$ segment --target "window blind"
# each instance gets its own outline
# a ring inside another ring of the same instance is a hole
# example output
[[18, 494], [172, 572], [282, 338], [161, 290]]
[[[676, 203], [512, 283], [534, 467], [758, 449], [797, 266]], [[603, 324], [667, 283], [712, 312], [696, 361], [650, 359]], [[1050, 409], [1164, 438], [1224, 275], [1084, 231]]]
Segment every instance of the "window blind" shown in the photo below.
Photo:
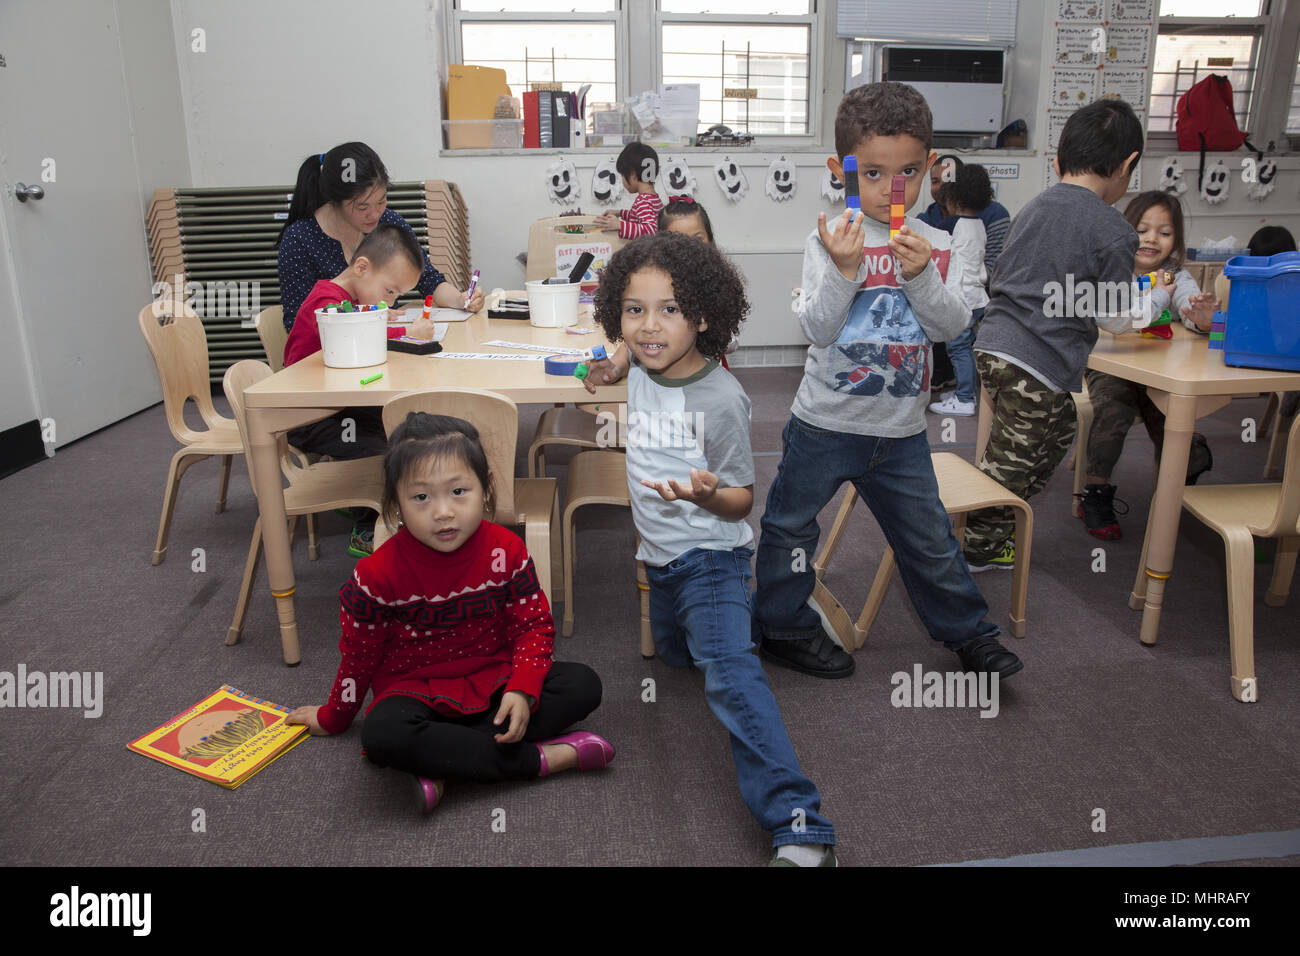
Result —
[[837, 36], [842, 37], [905, 43], [921, 43], [932, 46], [947, 44], [1014, 45], [1017, 8], [1017, 0], [859, 0], [839, 0], [837, 8]]

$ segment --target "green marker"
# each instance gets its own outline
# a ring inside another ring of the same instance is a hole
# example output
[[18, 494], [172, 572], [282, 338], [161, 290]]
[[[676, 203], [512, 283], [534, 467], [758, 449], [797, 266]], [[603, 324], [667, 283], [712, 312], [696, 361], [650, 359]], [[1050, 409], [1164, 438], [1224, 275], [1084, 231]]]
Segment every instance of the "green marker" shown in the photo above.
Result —
[[360, 384], [363, 386], [379, 380], [383, 377], [383, 373], [381, 372], [366, 378], [360, 379]]
[[388, 308], [387, 304], [384, 300], [380, 300], [376, 308], [379, 309], [386, 309]]
[[354, 307], [350, 301], [345, 300], [341, 303], [340, 308], [341, 312], [349, 313], [354, 311]]

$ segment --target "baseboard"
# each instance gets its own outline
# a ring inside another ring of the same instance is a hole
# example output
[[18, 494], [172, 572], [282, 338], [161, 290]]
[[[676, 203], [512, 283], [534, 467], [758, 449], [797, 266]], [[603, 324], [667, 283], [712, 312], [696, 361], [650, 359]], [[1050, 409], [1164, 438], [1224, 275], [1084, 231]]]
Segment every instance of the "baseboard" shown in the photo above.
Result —
[[0, 432], [0, 478], [6, 477], [29, 466], [47, 458], [39, 421], [34, 419], [27, 422]]

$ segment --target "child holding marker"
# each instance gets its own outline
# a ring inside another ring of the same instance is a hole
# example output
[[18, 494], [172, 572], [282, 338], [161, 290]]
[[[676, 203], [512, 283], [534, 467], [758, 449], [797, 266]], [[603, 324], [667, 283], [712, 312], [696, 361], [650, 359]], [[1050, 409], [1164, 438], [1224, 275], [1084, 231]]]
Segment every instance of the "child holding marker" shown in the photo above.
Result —
[[952, 182], [944, 184], [941, 194], [945, 210], [957, 216], [952, 229], [952, 252], [962, 266], [962, 296], [972, 313], [967, 329], [947, 344], [956, 380], [955, 390], [942, 396], [940, 401], [929, 406], [931, 412], [943, 415], [974, 416], [978, 380], [973, 349], [977, 329], [987, 303], [985, 258], [986, 236], [984, 224], [978, 216], [993, 200], [991, 183], [983, 166], [967, 164], [958, 168]]
[[854, 673], [854, 659], [835, 645], [808, 601], [816, 582], [812, 561], [819, 540], [818, 515], [846, 481], [851, 481], [877, 520], [895, 554], [909, 597], [931, 637], [956, 653], [966, 669], [1011, 676], [1023, 663], [997, 641], [998, 628], [987, 620], [988, 606], [973, 582], [940, 499], [926, 434], [925, 409], [929, 399], [930, 340], [950, 340], [966, 326], [971, 314], [960, 296], [961, 268], [951, 257], [948, 234], [908, 218], [890, 238], [893, 176], [903, 176], [903, 208], [913, 206], [931, 162], [932, 114], [920, 92], [902, 83], [873, 83], [851, 90], [840, 103], [835, 122], [836, 155], [828, 159], [829, 170], [846, 183], [846, 200], [854, 182], [848, 171], [856, 165], [861, 213], [846, 209], [832, 232], [822, 214], [805, 247], [800, 324], [812, 343], [790, 418], [784, 429], [782, 459], [767, 498], [758, 552], [755, 624], [765, 659], [817, 677], [842, 678]]
[[[385, 223], [378, 226], [361, 241], [350, 265], [332, 280], [318, 280], [302, 302], [285, 345], [284, 363], [287, 367], [322, 349], [315, 311], [336, 303], [345, 310], [395, 301], [398, 296], [415, 285], [421, 274], [423, 255], [415, 236], [401, 226]], [[382, 454], [387, 444], [379, 407], [349, 407], [321, 421], [288, 432], [289, 443], [299, 449], [340, 460], [356, 459]], [[349, 552], [354, 557], [366, 557], [372, 550], [375, 513], [367, 508], [358, 514], [350, 537]], [[434, 323], [421, 316], [407, 329], [392, 326], [386, 331], [389, 338], [405, 335], [429, 340], [433, 336]]]
[[[659, 657], [667, 666], [695, 666], [704, 673], [707, 704], [728, 731], [742, 797], [753, 816], [773, 835], [775, 866], [834, 866], [834, 828], [821, 814], [818, 789], [803, 775], [761, 665], [752, 652], [750, 580], [753, 534], [745, 519], [752, 507], [754, 472], [749, 436], [750, 403], [741, 386], [717, 361], [749, 309], [739, 273], [713, 246], [667, 232], [632, 243], [611, 257], [595, 299], [595, 316], [610, 341], [623, 340], [633, 363], [628, 375], [627, 473], [634, 519], [641, 541], [637, 556], [647, 566], [652, 634]], [[598, 376], [611, 372], [608, 359], [594, 366]]]
[[[1016, 219], [994, 276], [976, 350], [980, 380], [993, 405], [993, 424], [987, 448], [979, 467], [1010, 491], [1026, 500], [1043, 488], [1075, 437], [1076, 411], [1070, 393], [1081, 389], [1083, 369], [1101, 328], [1118, 333], [1132, 328], [1134, 316], [1123, 295], [1107, 290], [1131, 290], [1139, 236], [1112, 204], [1124, 195], [1144, 143], [1142, 127], [1131, 107], [1121, 100], [1097, 100], [1071, 114], [1061, 134], [1055, 162], [1061, 181], [1030, 201]], [[1014, 567], [1013, 518], [1009, 508], [975, 511], [969, 518], [965, 536], [966, 558], [974, 571]]]
[[[1087, 483], [1076, 507], [1076, 515], [1084, 519], [1088, 534], [1103, 540], [1118, 540], [1122, 534], [1114, 511], [1116, 487], [1109, 480], [1122, 452], [1127, 433], [1140, 413], [1159, 460], [1163, 443], [1165, 416], [1150, 400], [1145, 386], [1088, 368], [1085, 378], [1094, 416], [1087, 443]], [[1209, 333], [1215, 305], [1213, 293], [1202, 293], [1193, 278], [1182, 266], [1186, 251], [1183, 216], [1179, 199], [1159, 190], [1141, 193], [1128, 203], [1123, 216], [1137, 232], [1139, 242], [1134, 269], [1135, 276], [1156, 275], [1149, 306], [1153, 317], [1167, 310], [1181, 317], [1184, 325], [1195, 332]], [[1195, 434], [1190, 452], [1186, 482], [1193, 485], [1201, 473], [1212, 468], [1212, 457], [1203, 435]]]
[[614, 758], [614, 749], [602, 738], [585, 730], [559, 735], [599, 707], [602, 682], [586, 664], [552, 661], [554, 625], [531, 558], [518, 536], [487, 518], [493, 513], [493, 479], [476, 429], [468, 421], [413, 412], [394, 431], [385, 455], [384, 514], [400, 516], [401, 530], [370, 557], [358, 562], [351, 578], [340, 591], [341, 661], [327, 704], [295, 708], [286, 721], [307, 725], [313, 735], [343, 734], [358, 713], [369, 689], [375, 693], [360, 734], [364, 752], [372, 763], [412, 774], [420, 810], [429, 813], [443, 796], [445, 780], [483, 783], [533, 779], [572, 769], [602, 769]]
[[622, 239], [631, 239], [655, 234], [659, 229], [659, 217], [663, 204], [655, 190], [655, 182], [658, 177], [659, 162], [656, 150], [644, 143], [636, 142], [628, 145], [621, 152], [616, 162], [616, 169], [622, 177], [624, 188], [635, 197], [630, 209], [602, 213], [595, 221], [596, 227], [607, 230], [617, 230]]

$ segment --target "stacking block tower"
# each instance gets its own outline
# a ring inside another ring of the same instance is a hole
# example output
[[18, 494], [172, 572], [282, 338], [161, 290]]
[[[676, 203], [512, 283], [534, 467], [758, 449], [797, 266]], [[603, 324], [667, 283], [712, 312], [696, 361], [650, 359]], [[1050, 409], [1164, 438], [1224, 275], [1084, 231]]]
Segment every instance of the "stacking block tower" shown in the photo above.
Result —
[[905, 204], [905, 185], [906, 177], [900, 174], [892, 176], [891, 187], [890, 228], [889, 234], [891, 239], [896, 236], [904, 224]]

